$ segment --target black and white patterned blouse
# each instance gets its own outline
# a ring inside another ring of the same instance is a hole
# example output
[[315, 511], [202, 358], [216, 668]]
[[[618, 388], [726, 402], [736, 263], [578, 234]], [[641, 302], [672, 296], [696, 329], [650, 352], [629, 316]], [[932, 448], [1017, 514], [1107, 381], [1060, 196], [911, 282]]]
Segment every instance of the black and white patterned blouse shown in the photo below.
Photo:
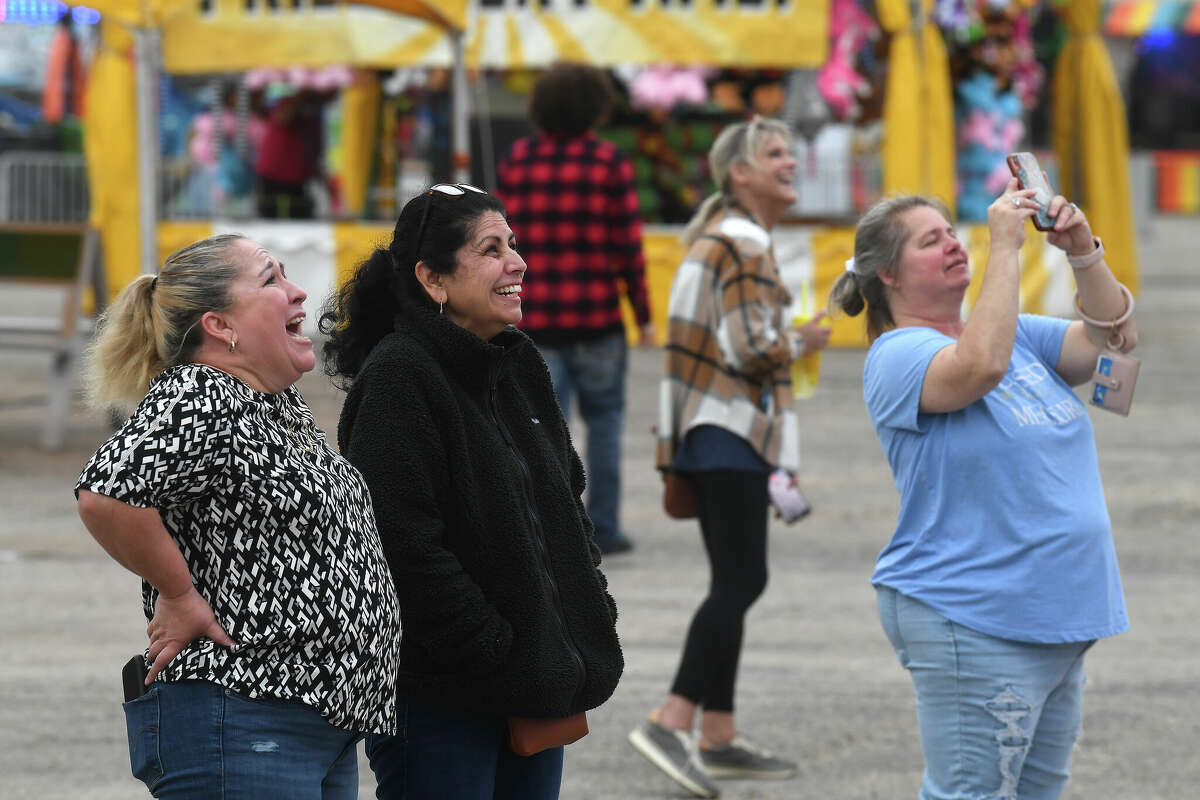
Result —
[[[229, 650], [204, 637], [187, 646], [162, 672], [159, 680], [205, 679], [249, 696], [299, 700], [315, 708], [335, 726], [372, 732], [392, 732], [395, 726], [394, 689], [400, 622], [392, 581], [382, 553], [368, 490], [357, 470], [331, 449], [295, 386], [280, 394], [258, 393], [233, 376], [202, 364], [174, 366], [157, 377], [134, 414], [89, 460], [75, 486], [139, 507], [155, 507], [189, 566], [194, 583], [236, 645]], [[143, 581], [144, 612], [151, 619], [157, 591]]]

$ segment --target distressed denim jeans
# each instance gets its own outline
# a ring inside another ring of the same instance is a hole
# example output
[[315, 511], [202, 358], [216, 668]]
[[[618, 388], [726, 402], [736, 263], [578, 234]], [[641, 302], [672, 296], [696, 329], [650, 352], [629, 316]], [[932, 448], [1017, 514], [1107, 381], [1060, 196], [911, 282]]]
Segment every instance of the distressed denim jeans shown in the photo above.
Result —
[[189, 680], [169, 683], [155, 682], [146, 695], [124, 704], [132, 773], [148, 787], [154, 797], [187, 800], [350, 800], [358, 797], [357, 743], [362, 734], [333, 727], [315, 710], [299, 702], [247, 698], [209, 681]]
[[625, 380], [627, 360], [627, 347], [624, 330], [600, 338], [562, 346], [539, 346], [539, 350], [547, 364], [562, 413], [569, 423], [572, 395], [578, 395], [580, 413], [586, 425], [587, 511], [595, 527], [597, 540], [621, 534], [619, 519], [621, 438], [625, 405]]
[[991, 637], [950, 621], [926, 605], [884, 586], [876, 587], [880, 620], [902, 666], [910, 672], [916, 691], [918, 720], [925, 765], [920, 800], [1052, 800], [1059, 797], [1067, 784], [1071, 752], [1080, 732], [1084, 682], [1083, 656], [1092, 642], [1037, 644]]

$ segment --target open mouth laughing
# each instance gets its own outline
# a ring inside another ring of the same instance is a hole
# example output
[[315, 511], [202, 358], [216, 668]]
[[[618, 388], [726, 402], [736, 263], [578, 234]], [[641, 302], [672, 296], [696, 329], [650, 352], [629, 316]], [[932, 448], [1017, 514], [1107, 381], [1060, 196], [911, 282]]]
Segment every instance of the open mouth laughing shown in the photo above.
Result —
[[303, 313], [299, 313], [289, 319], [285, 326], [286, 331], [289, 336], [294, 338], [301, 339], [307, 338], [302, 335], [302, 324], [307, 315]]

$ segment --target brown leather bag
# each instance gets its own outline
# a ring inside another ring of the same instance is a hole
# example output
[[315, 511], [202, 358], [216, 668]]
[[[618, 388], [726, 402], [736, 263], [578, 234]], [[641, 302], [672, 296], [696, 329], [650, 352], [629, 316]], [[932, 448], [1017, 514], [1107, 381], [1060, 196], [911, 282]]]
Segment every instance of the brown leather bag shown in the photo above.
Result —
[[563, 718], [531, 718], [507, 717], [510, 740], [510, 747], [513, 753], [520, 756], [530, 756], [549, 748], [571, 744], [589, 733], [585, 711]]
[[694, 489], [690, 479], [671, 469], [665, 469], [662, 473], [664, 483], [663, 504], [664, 509], [668, 516], [677, 519], [691, 519], [697, 517], [696, 499]]

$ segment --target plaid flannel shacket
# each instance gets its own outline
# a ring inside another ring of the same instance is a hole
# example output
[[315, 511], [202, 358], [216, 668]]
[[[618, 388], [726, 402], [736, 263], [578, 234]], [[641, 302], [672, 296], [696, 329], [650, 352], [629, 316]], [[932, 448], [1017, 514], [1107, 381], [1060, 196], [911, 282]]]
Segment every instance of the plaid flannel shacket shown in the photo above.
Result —
[[799, 438], [790, 377], [790, 365], [794, 357], [784, 317], [792, 299], [781, 281], [768, 233], [738, 208], [727, 208], [707, 225], [704, 234], [691, 246], [673, 281], [669, 304], [669, 324], [664, 376], [661, 382], [656, 467], [670, 467], [687, 430], [700, 425], [717, 425], [745, 439], [768, 464], [794, 471], [799, 467]]
[[498, 169], [496, 193], [506, 206], [509, 223], [516, 235], [520, 251], [529, 268], [522, 293], [523, 319], [518, 326], [539, 343], [553, 344], [595, 337], [623, 327], [619, 301], [623, 285], [640, 325], [650, 320], [642, 245], [642, 229], [632, 163], [618, 148], [590, 133], [580, 137], [560, 138], [538, 135], [517, 140]]

